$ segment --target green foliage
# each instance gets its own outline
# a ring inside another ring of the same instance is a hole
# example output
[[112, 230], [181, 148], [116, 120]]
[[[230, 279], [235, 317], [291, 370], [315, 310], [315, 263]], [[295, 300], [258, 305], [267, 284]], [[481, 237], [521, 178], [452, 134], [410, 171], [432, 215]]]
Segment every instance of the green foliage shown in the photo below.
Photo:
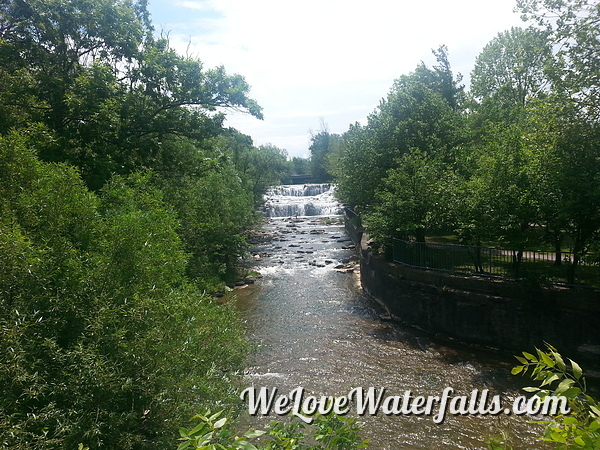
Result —
[[462, 178], [462, 194], [455, 203], [457, 221], [455, 229], [464, 242], [479, 244], [483, 241], [492, 241], [504, 246], [518, 250], [525, 248], [529, 242], [533, 224], [538, 223], [536, 198], [533, 187], [534, 183], [529, 150], [523, 143], [521, 126], [507, 125], [498, 126], [489, 124], [485, 131], [485, 137], [479, 148], [475, 147], [472, 151], [473, 161], [469, 168], [469, 174]]
[[451, 149], [464, 140], [466, 131], [463, 116], [459, 113], [462, 89], [454, 78], [448, 64], [446, 51], [443, 47], [436, 52], [439, 64], [431, 69], [422, 64], [417, 67], [415, 71], [396, 80], [386, 99], [382, 100], [376, 111], [369, 116], [367, 126], [353, 125], [344, 136], [345, 147], [339, 161], [339, 172], [336, 180], [338, 184], [338, 197], [348, 205], [364, 208], [376, 203], [376, 193], [389, 170], [399, 167], [399, 158], [415, 149], [429, 155], [436, 155], [449, 163], [452, 159]]
[[482, 103], [476, 105], [477, 110], [488, 120], [501, 121], [509, 121], [518, 120], [520, 111], [533, 99], [542, 97], [550, 91], [551, 81], [546, 73], [552, 61], [551, 49], [546, 34], [538, 30], [512, 27], [511, 30], [499, 33], [497, 37], [487, 44], [477, 58], [471, 76], [471, 87], [470, 94]]
[[535, 198], [537, 211], [537, 223], [546, 231], [546, 239], [552, 242], [557, 250], [566, 236], [572, 243], [572, 249], [575, 255], [570, 265], [569, 282], [574, 283], [577, 268], [581, 260], [589, 256], [590, 250], [599, 239], [598, 216], [600, 209], [598, 183], [598, 148], [597, 143], [600, 130], [597, 124], [581, 118], [573, 109], [575, 105], [563, 103], [562, 99], [553, 96], [543, 101], [537, 102], [531, 112], [531, 120], [522, 137], [530, 155], [527, 163], [530, 167], [531, 189], [531, 196]]
[[220, 135], [224, 115], [215, 112], [217, 108], [236, 108], [262, 118], [261, 108], [248, 96], [249, 86], [241, 76], [227, 74], [223, 67], [205, 70], [199, 60], [178, 55], [170, 46], [167, 39], [153, 37], [144, 2], [133, 3], [125, 0], [74, 1], [65, 6], [64, 2], [54, 1], [35, 1], [26, 3], [15, 1], [4, 2], [0, 12], [3, 34], [0, 43], [0, 58], [9, 63], [1, 69], [3, 77], [0, 104], [8, 109], [0, 117], [3, 131], [33, 121], [42, 122], [55, 133], [57, 145], [40, 147], [40, 156], [46, 161], [65, 161], [79, 166], [88, 187], [99, 190], [112, 173], [126, 174], [142, 169], [161, 169], [170, 158], [169, 148], [163, 143], [173, 137], [185, 138], [195, 143]]
[[[596, 62], [599, 7], [588, 1], [527, 0], [518, 3], [529, 19], [537, 20], [538, 28], [517, 28], [501, 33], [485, 46], [474, 65], [469, 102], [465, 101], [462, 89], [452, 75], [445, 48], [434, 51], [439, 63], [431, 69], [421, 64], [413, 73], [400, 77], [365, 125], [353, 124], [344, 135], [344, 146], [336, 175], [338, 198], [363, 215], [374, 244], [388, 250], [394, 236], [424, 241], [427, 234], [442, 232], [453, 234], [466, 244], [499, 246], [515, 251], [513, 275], [519, 277], [523, 251], [552, 245], [555, 251], [554, 265], [568, 265], [567, 284], [577, 284], [581, 263], [595, 261], [600, 236], [598, 167], [597, 72], [589, 69]], [[573, 256], [567, 262], [561, 253], [568, 241]], [[544, 11], [557, 13], [556, 20], [540, 14]], [[556, 55], [551, 49], [557, 42], [562, 44]]]
[[536, 381], [541, 381], [539, 387], [528, 387], [523, 389], [528, 392], [534, 393], [542, 400], [550, 396], [562, 396], [567, 398], [570, 412], [566, 414], [560, 414], [547, 421], [542, 421], [546, 426], [542, 440], [556, 444], [556, 448], [567, 449], [594, 449], [600, 447], [600, 405], [594, 398], [587, 394], [586, 382], [581, 367], [575, 362], [569, 359], [567, 363], [554, 347], [547, 344], [547, 350], [536, 349], [536, 354], [525, 352], [520, 356], [515, 357], [521, 364], [511, 369], [514, 375], [528, 373]]
[[444, 197], [450, 193], [448, 187], [452, 181], [453, 174], [442, 161], [429, 156], [424, 152], [415, 150], [404, 155], [397, 161], [398, 167], [390, 170], [387, 177], [383, 180], [381, 188], [377, 193], [377, 202], [370, 213], [365, 214], [365, 224], [372, 230], [371, 235], [376, 242], [384, 246], [394, 237], [401, 238], [413, 237], [420, 242], [424, 242], [425, 235], [440, 229], [444, 224], [444, 210], [442, 206], [449, 203]]
[[[349, 418], [341, 418], [336, 415], [329, 415], [325, 416], [318, 414], [311, 417], [315, 420], [309, 430], [305, 424], [293, 415], [289, 422], [277, 421], [271, 421], [266, 430], [249, 430], [241, 436], [234, 436], [234, 431], [231, 430], [228, 417], [222, 417], [223, 410], [213, 414], [209, 410], [204, 414], [195, 415], [191, 420], [199, 423], [191, 429], [180, 428], [181, 442], [177, 450], [191, 449], [230, 450], [239, 450], [278, 449], [282, 450], [353, 449], [366, 448], [368, 440], [360, 442], [359, 436], [360, 428], [355, 419]], [[261, 440], [255, 444], [251, 441], [257, 438]]]
[[558, 50], [551, 68], [553, 81], [557, 87], [556, 91], [564, 100], [575, 105], [573, 112], [578, 118], [597, 123], [599, 118], [600, 104], [600, 74], [597, 69], [600, 64], [600, 42], [597, 38], [600, 32], [600, 4], [594, 0], [517, 0], [517, 7], [522, 13], [523, 19], [532, 22], [549, 36], [550, 43]]
[[241, 178], [231, 166], [225, 165], [205, 172], [202, 177], [182, 177], [176, 180], [171, 180], [167, 183], [161, 182], [166, 199], [175, 210], [184, 227], [179, 227], [178, 232], [184, 244], [186, 252], [190, 255], [186, 273], [205, 289], [216, 289], [218, 284], [232, 275], [238, 257], [246, 249], [244, 233], [256, 222], [252, 194]]
[[186, 265], [186, 257], [180, 240], [176, 231], [179, 225], [176, 215], [163, 202], [161, 193], [150, 185], [149, 176], [135, 174], [126, 178], [115, 176], [100, 192], [101, 204], [99, 210], [103, 218], [99, 224], [97, 245], [100, 250], [96, 262], [100, 271], [98, 284], [106, 286], [126, 286], [128, 291], [127, 295], [146, 291], [157, 285], [162, 289], [181, 284]]
[[254, 204], [256, 206], [262, 205], [265, 192], [271, 186], [280, 184], [288, 178], [287, 152], [271, 144], [267, 144], [251, 149], [247, 157], [247, 169], [242, 172], [248, 179], [253, 194]]
[[322, 129], [318, 132], [311, 135], [311, 144], [309, 148], [310, 154], [310, 170], [303, 173], [310, 173], [312, 176], [312, 182], [317, 183], [324, 183], [331, 182], [338, 165], [343, 146], [343, 140], [340, 135], [329, 132], [326, 124], [322, 122]]
[[[139, 171], [151, 170], [155, 177], [152, 181], [175, 207], [176, 219], [187, 226], [176, 228], [189, 256], [188, 272], [205, 287], [212, 289], [231, 273], [233, 263], [244, 247], [242, 232], [254, 223], [253, 209], [270, 183], [281, 178], [286, 162], [284, 152], [273, 147], [254, 148], [250, 139], [243, 157], [248, 163], [241, 162], [228, 145], [221, 146], [224, 114], [215, 110], [227, 108], [239, 109], [261, 118], [261, 109], [248, 95], [249, 87], [241, 75], [227, 75], [223, 67], [206, 70], [199, 60], [177, 54], [169, 45], [168, 38], [154, 38], [144, 1], [135, 3], [125, 0], [71, 1], [67, 7], [61, 2], [4, 2], [0, 8], [0, 20], [3, 29], [0, 52], [3, 64], [0, 97], [2, 131], [22, 127], [32, 128], [32, 120], [44, 124], [29, 141], [41, 159], [76, 165], [89, 188], [98, 193], [115, 173], [125, 177]], [[130, 223], [136, 223], [135, 212], [130, 212]], [[84, 218], [72, 224], [90, 224]], [[39, 223], [50, 231], [52, 226]], [[32, 209], [31, 218], [38, 213]]]
[[23, 133], [0, 138], [0, 258], [3, 262], [0, 272], [0, 384], [4, 390], [0, 403], [0, 443], [10, 448], [64, 448], [82, 442], [91, 448], [105, 447], [116, 448], [164, 448], [164, 443], [172, 439], [173, 427], [199, 405], [227, 404], [235, 399], [231, 377], [244, 358], [246, 345], [233, 307], [215, 304], [190, 283], [185, 275], [187, 255], [178, 233], [180, 225], [176, 212], [165, 202], [150, 173], [113, 178], [97, 195], [88, 191], [75, 169], [64, 164], [42, 163], [30, 149]]
[[291, 161], [290, 160], [291, 173], [299, 175], [307, 174], [311, 174], [310, 165], [310, 160], [305, 158], [293, 157]]
[[216, 139], [216, 147], [221, 151], [219, 158], [220, 164], [227, 162], [232, 163], [234, 168], [238, 172], [235, 176], [240, 178], [245, 189], [252, 192], [254, 207], [260, 207], [264, 201], [263, 195], [270, 186], [280, 184], [288, 180], [290, 173], [290, 169], [286, 151], [271, 144], [262, 145], [258, 147], [253, 146], [252, 141], [250, 137], [230, 128], [225, 131], [223, 135]]

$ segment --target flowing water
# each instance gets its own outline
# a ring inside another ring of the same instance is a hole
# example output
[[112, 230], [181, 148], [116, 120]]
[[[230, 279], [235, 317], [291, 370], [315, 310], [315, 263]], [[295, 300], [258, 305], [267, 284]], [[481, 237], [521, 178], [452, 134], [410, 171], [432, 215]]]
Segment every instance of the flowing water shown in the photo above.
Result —
[[317, 216], [342, 214], [342, 207], [335, 201], [334, 194], [334, 187], [330, 184], [306, 184], [304, 185], [298, 185], [280, 186], [269, 189], [266, 195], [266, 201], [264, 209], [264, 214], [268, 217]]
[[[362, 292], [358, 273], [350, 269], [355, 254], [345, 233], [340, 216], [320, 215], [340, 212], [328, 186], [298, 186], [273, 189], [265, 209], [267, 217], [263, 232], [271, 237], [257, 244], [248, 264], [263, 275], [254, 285], [234, 290], [238, 306], [247, 325], [247, 332], [257, 348], [246, 371], [245, 386], [277, 388], [279, 394], [288, 394], [297, 387], [304, 387], [307, 395], [346, 396], [354, 388], [385, 388], [385, 396], [403, 396], [407, 390], [413, 396], [441, 396], [445, 388], [452, 387], [455, 395], [470, 395], [474, 389], [489, 389], [491, 395], [500, 395], [503, 407], [519, 395], [519, 379], [509, 374], [514, 361], [511, 357], [438, 339], [417, 330], [387, 321], [383, 310]], [[363, 437], [371, 440], [370, 449], [486, 448], [487, 439], [503, 430], [511, 433], [519, 444], [514, 448], [542, 448], [537, 438], [541, 429], [526, 423], [528, 417], [509, 415], [451, 415], [439, 424], [434, 423], [432, 415], [387, 415], [380, 412], [376, 415], [367, 414], [359, 418], [364, 425]], [[259, 416], [245, 418], [249, 426], [263, 427], [272, 417]], [[287, 217], [275, 217], [279, 211]]]

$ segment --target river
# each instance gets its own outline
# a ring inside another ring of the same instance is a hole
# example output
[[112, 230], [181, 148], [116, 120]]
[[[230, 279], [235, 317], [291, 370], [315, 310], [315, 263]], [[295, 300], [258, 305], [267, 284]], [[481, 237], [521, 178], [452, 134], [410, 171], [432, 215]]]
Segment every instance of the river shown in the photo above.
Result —
[[[266, 237], [256, 244], [246, 264], [263, 275], [255, 284], [234, 291], [238, 307], [246, 323], [248, 336], [256, 347], [245, 373], [245, 386], [277, 388], [279, 393], [286, 394], [298, 387], [304, 387], [308, 395], [346, 396], [354, 388], [385, 390], [385, 396], [403, 396], [408, 390], [413, 396], [441, 396], [446, 387], [454, 388], [453, 395], [471, 396], [473, 390], [489, 389], [490, 395], [500, 395], [503, 408], [521, 394], [519, 388], [529, 382], [509, 374], [515, 361], [509, 356], [436, 338], [421, 331], [386, 320], [384, 311], [361, 291], [359, 270], [352, 271], [354, 251], [344, 231], [339, 208], [328, 185], [317, 189], [298, 186], [271, 190], [264, 212], [269, 216], [263, 228]], [[367, 414], [359, 418], [363, 425], [363, 437], [371, 440], [369, 448], [378, 449], [486, 448], [487, 439], [503, 431], [511, 433], [516, 448], [541, 448], [538, 438], [541, 428], [527, 423], [527, 416], [504, 415], [450, 415], [441, 423], [434, 423], [433, 415], [415, 414], [385, 415], [380, 410], [377, 415]], [[250, 426], [261, 427], [273, 417], [245, 417]]]

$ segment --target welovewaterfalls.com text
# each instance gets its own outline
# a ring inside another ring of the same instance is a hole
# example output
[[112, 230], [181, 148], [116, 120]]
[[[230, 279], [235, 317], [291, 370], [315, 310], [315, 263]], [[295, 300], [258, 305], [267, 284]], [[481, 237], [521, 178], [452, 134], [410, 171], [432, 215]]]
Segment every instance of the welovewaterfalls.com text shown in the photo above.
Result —
[[387, 395], [385, 388], [377, 389], [373, 387], [365, 388], [359, 387], [351, 389], [346, 396], [320, 396], [306, 395], [304, 387], [299, 387], [286, 394], [278, 394], [278, 388], [257, 387], [248, 387], [241, 394], [242, 400], [247, 401], [249, 414], [254, 415], [268, 415], [273, 414], [281, 416], [291, 414], [310, 424], [313, 420], [312, 416], [316, 414], [326, 415], [328, 414], [345, 415], [353, 411], [360, 416], [381, 414], [398, 416], [403, 415], [431, 416], [434, 423], [439, 424], [443, 422], [447, 415], [496, 415], [500, 414], [533, 415], [547, 415], [566, 414], [570, 411], [565, 397], [557, 396], [548, 396], [542, 399], [536, 396], [531, 397], [519, 396], [504, 406], [500, 395], [490, 395], [487, 389], [480, 390], [475, 389], [468, 395], [455, 395], [454, 388], [446, 387], [440, 395], [414, 395], [412, 391], [406, 390], [400, 395]]

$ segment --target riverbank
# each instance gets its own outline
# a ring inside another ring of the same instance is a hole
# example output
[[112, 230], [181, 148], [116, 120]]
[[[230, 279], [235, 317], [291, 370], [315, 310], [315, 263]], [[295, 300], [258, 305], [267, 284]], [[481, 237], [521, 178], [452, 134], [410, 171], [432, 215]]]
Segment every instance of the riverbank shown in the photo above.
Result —
[[545, 342], [552, 344], [563, 354], [595, 370], [600, 370], [600, 329], [597, 325], [597, 318], [600, 312], [600, 291], [554, 286], [533, 286], [521, 281], [488, 277], [459, 275], [446, 272], [416, 268], [386, 260], [381, 256], [373, 254], [367, 246], [367, 236], [347, 220], [346, 229], [359, 250], [362, 289], [387, 310], [393, 320], [419, 328], [427, 332], [468, 343], [476, 344], [516, 353], [545, 347]]

